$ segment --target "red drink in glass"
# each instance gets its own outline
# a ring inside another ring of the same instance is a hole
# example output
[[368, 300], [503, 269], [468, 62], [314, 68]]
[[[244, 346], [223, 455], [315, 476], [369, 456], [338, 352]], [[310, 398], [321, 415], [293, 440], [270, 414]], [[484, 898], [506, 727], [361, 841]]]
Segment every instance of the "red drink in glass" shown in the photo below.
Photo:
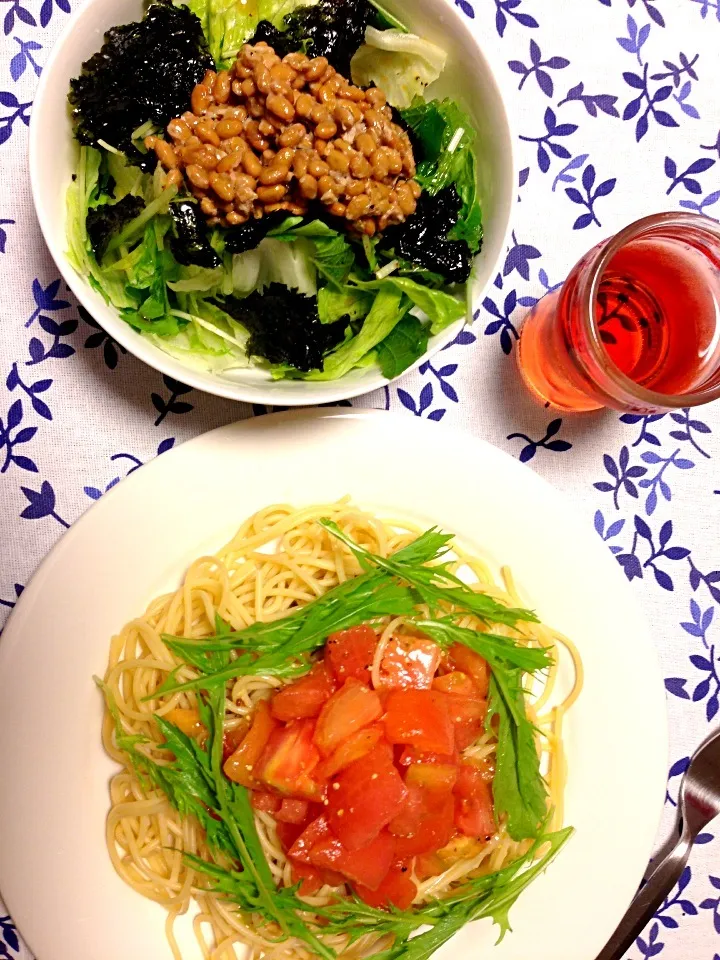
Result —
[[688, 213], [653, 215], [630, 225], [615, 237], [596, 246], [575, 265], [561, 289], [545, 296], [533, 309], [522, 327], [519, 349], [519, 367], [528, 386], [541, 401], [564, 411], [590, 411], [604, 406], [640, 413], [697, 405], [720, 397], [720, 225], [706, 217]]

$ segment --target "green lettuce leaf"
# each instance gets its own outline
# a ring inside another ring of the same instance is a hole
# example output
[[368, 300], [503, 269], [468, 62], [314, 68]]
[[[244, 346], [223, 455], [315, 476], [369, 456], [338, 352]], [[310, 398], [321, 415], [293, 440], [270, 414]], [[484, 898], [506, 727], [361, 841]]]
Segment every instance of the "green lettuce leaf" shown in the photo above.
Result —
[[474, 147], [476, 135], [471, 120], [455, 101], [449, 99], [425, 101], [418, 97], [402, 115], [422, 145], [423, 159], [418, 165], [417, 179], [426, 191], [433, 196], [450, 184], [454, 184], [463, 202], [457, 224], [450, 232], [449, 238], [466, 240], [475, 254], [479, 249], [482, 237], [482, 213], [478, 196], [476, 162]]
[[456, 321], [465, 318], [467, 313], [466, 303], [443, 291], [431, 289], [409, 278], [392, 275], [382, 280], [363, 282], [358, 282], [358, 286], [366, 290], [376, 290], [380, 291], [395, 288], [398, 292], [403, 294], [430, 319], [432, 334], [440, 332]]
[[397, 29], [381, 30], [368, 26], [365, 37], [365, 44], [358, 49], [351, 61], [351, 74], [353, 83], [362, 87], [377, 86], [382, 89], [391, 105], [401, 109], [409, 107], [415, 97], [421, 96], [425, 88], [439, 77], [445, 66], [447, 56], [444, 50], [427, 40]]
[[332, 323], [346, 315], [351, 321], [359, 320], [366, 316], [370, 309], [374, 299], [372, 294], [347, 285], [340, 288], [328, 285], [321, 288], [318, 292], [318, 310], [320, 323]]
[[388, 379], [395, 379], [424, 354], [427, 349], [429, 334], [429, 327], [414, 316], [406, 315], [377, 347], [377, 358], [382, 374]]

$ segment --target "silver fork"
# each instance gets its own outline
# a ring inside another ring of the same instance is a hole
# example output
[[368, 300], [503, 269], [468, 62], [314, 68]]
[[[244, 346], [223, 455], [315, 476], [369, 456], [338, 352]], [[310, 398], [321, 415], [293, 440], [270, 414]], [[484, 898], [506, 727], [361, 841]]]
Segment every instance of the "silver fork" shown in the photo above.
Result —
[[720, 730], [699, 747], [692, 758], [681, 783], [678, 807], [679, 814], [674, 834], [678, 839], [673, 847], [656, 866], [644, 885], [638, 892], [608, 943], [598, 955], [596, 960], [621, 960], [679, 879], [686, 864], [697, 836], [720, 811]]

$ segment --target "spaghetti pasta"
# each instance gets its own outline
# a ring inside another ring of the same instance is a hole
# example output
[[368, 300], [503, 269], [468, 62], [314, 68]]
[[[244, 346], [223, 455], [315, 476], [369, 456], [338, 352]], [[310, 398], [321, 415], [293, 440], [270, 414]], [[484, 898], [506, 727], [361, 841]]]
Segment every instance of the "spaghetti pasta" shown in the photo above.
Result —
[[[235, 632], [256, 623], [275, 622], [363, 572], [355, 555], [316, 522], [327, 517], [358, 544], [380, 557], [389, 557], [413, 541], [419, 532], [403, 521], [381, 519], [344, 501], [297, 509], [287, 505], [270, 505], [247, 520], [223, 550], [192, 562], [179, 589], [152, 601], [144, 615], [129, 622], [111, 642], [104, 688], [114, 711], [105, 713], [102, 735], [107, 752], [123, 767], [111, 780], [106, 840], [113, 867], [128, 885], [167, 909], [167, 937], [176, 960], [184, 956], [173, 931], [176, 918], [194, 908], [193, 930], [205, 960], [231, 960], [243, 946], [253, 960], [262, 957], [308, 960], [314, 953], [293, 935], [278, 941], [263, 917], [242, 912], [208, 886], [207, 877], [195, 868], [193, 858], [213, 863], [219, 861], [197, 819], [179, 814], [161, 788], [146, 782], [126, 751], [118, 747], [117, 734], [137, 739], [137, 752], [161, 767], [171, 762], [155, 718], [196, 710], [198, 694], [192, 689], [160, 694], [159, 687], [172, 674], [178, 686], [199, 676], [196, 668], [170, 649], [164, 638], [169, 635], [200, 640], [214, 635], [219, 619]], [[540, 623], [520, 622], [513, 626], [495, 625], [493, 633], [527, 646], [547, 649], [554, 657], [541, 691], [527, 705], [533, 721], [554, 824], [561, 824], [565, 766], [562, 744], [562, 721], [582, 686], [582, 666], [574, 645], [566, 638]], [[532, 840], [513, 841], [502, 821], [491, 840], [457, 844], [441, 873], [417, 881], [416, 905], [447, 895], [468, 878], [494, 873], [529, 852]], [[224, 734], [245, 728], [257, 705], [285, 684], [279, 676], [253, 675], [235, 677], [225, 685]], [[510, 571], [504, 569], [502, 586], [482, 561], [453, 547], [450, 569], [472, 588], [510, 607], [521, 605]], [[277, 823], [271, 814], [255, 809], [255, 827], [276, 888], [293, 886], [292, 867], [277, 835]], [[372, 623], [379, 639], [371, 669], [375, 688], [380, 684], [380, 666], [389, 641], [406, 627], [406, 618], [388, 616]], [[383, 947], [383, 940], [369, 932], [348, 947], [346, 937], [336, 932], [320, 939], [332, 951], [359, 958]], [[553, 703], [560, 647], [567, 649], [575, 668], [575, 685], [562, 703]], [[463, 752], [463, 756], [493, 769], [497, 738], [489, 728]], [[324, 886], [303, 900], [310, 912], [351, 891], [345, 886]], [[483, 624], [471, 613], [457, 619], [458, 626], [478, 630]]]

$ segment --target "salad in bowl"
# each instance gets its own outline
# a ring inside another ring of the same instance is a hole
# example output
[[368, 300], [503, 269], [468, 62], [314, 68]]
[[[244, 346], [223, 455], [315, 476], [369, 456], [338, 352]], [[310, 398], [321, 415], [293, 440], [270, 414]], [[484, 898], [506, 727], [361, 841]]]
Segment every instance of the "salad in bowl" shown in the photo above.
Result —
[[[474, 287], [487, 281], [502, 246], [510, 202], [491, 180], [499, 153], [491, 131], [476, 120], [465, 98], [448, 95], [447, 79], [460, 68], [428, 21], [413, 24], [366, 0], [259, 0], [254, 4], [223, 0], [153, 0], [136, 20], [106, 30], [101, 48], [70, 70], [68, 100], [73, 147], [65, 203], [64, 259], [93, 302], [82, 301], [131, 350], [161, 369], [213, 392], [241, 398], [300, 404], [358, 394], [397, 377], [453, 337], [467, 317]], [[30, 168], [39, 166], [35, 141]]]

